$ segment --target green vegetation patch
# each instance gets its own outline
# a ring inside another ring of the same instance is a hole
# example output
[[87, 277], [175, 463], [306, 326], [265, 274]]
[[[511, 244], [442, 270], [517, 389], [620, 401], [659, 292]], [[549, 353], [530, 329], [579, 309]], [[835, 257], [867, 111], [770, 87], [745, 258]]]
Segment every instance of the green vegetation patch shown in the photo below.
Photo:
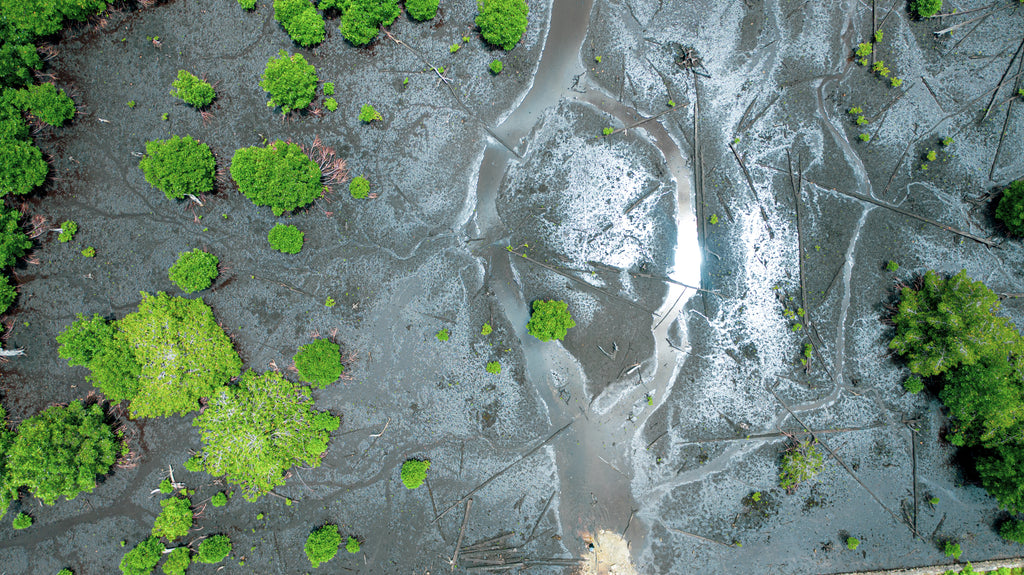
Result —
[[912, 12], [921, 18], [926, 18], [935, 15], [941, 8], [942, 4], [942, 0], [910, 0], [909, 6], [911, 11]]
[[274, 17], [284, 28], [293, 41], [304, 47], [309, 47], [321, 43], [325, 37], [325, 24], [323, 18], [309, 0], [273, 0]]
[[168, 278], [186, 293], [191, 293], [209, 288], [219, 273], [218, 269], [219, 259], [214, 255], [197, 248], [190, 251], [180, 253], [176, 262], [169, 269]]
[[373, 121], [382, 121], [383, 119], [382, 115], [370, 104], [363, 104], [357, 119], [365, 123], [369, 123]]
[[49, 169], [47, 163], [43, 160], [41, 151], [32, 143], [15, 139], [1, 139], [0, 144], [0, 197], [10, 194], [21, 195], [31, 192], [35, 188], [43, 184]]
[[343, 37], [355, 46], [362, 46], [368, 44], [377, 37], [381, 26], [390, 26], [399, 15], [400, 11], [397, 0], [322, 0], [319, 5], [321, 9], [336, 8], [340, 10], [342, 14], [340, 28]]
[[283, 253], [294, 254], [301, 252], [304, 242], [304, 233], [295, 226], [277, 223], [271, 230], [268, 235], [268, 242], [273, 249]]
[[191, 555], [188, 547], [178, 547], [169, 553], [162, 566], [162, 572], [166, 575], [184, 575], [191, 562]]
[[407, 489], [417, 489], [426, 479], [426, 473], [432, 463], [428, 460], [423, 460], [411, 459], [404, 462], [401, 469], [401, 480]]
[[190, 499], [183, 497], [172, 497], [160, 502], [162, 510], [155, 520], [151, 534], [156, 537], [164, 537], [173, 542], [177, 538], [186, 536], [193, 525], [193, 515]]
[[66, 243], [72, 241], [74, 236], [78, 232], [78, 227], [77, 223], [71, 220], [63, 221], [60, 226], [58, 239], [60, 243]]
[[567, 334], [568, 330], [576, 325], [570, 314], [566, 301], [552, 300], [545, 301], [537, 300], [532, 303], [533, 311], [527, 326], [529, 333], [541, 341], [562, 340]]
[[432, 19], [435, 17], [439, 4], [439, 0], [405, 0], [405, 6], [406, 10], [410, 17], [419, 21], [424, 21]]
[[165, 549], [164, 545], [157, 536], [152, 536], [137, 545], [125, 555], [120, 563], [119, 567], [124, 575], [149, 575], [159, 562]]
[[477, 0], [479, 13], [474, 22], [480, 27], [483, 38], [489, 43], [508, 51], [514, 48], [524, 36], [528, 21], [529, 8], [525, 0]]
[[51, 126], [61, 126], [75, 115], [76, 108], [71, 98], [67, 96], [64, 90], [58, 90], [51, 82], [29, 86], [25, 89], [13, 91], [15, 104], [22, 110]]
[[17, 259], [25, 255], [28, 249], [32, 247], [32, 242], [25, 233], [20, 223], [21, 213], [14, 209], [4, 209], [0, 206], [0, 268], [13, 266]]
[[320, 167], [303, 152], [299, 145], [278, 140], [265, 147], [250, 147], [237, 150], [232, 160], [230, 172], [240, 191], [257, 206], [270, 206], [274, 214], [279, 216], [288, 211], [307, 206], [322, 195], [323, 189], [321, 182], [322, 173]]
[[818, 450], [814, 441], [805, 440], [799, 442], [784, 453], [781, 463], [780, 487], [791, 492], [797, 488], [799, 484], [814, 477], [823, 469], [824, 463], [823, 456]]
[[486, 372], [494, 374], [500, 374], [501, 370], [501, 363], [498, 361], [491, 361], [486, 364]]
[[244, 498], [249, 501], [254, 501], [274, 488], [285, 483], [283, 474], [294, 465], [319, 466], [321, 457], [326, 449], [330, 432], [338, 428], [340, 420], [329, 413], [314, 411], [309, 389], [289, 382], [276, 372], [257, 374], [251, 370], [245, 372], [237, 385], [224, 388], [210, 399], [206, 408], [192, 423], [200, 430], [203, 446], [200, 456], [205, 470], [215, 476], [224, 476], [228, 482], [238, 485]]
[[347, 552], [354, 554], [360, 552], [360, 543], [355, 537], [349, 536], [345, 547]]
[[211, 504], [215, 507], [222, 507], [226, 505], [228, 501], [227, 495], [223, 492], [217, 492], [211, 499]]
[[1019, 180], [1012, 183], [1004, 190], [996, 208], [995, 217], [1004, 224], [1010, 235], [1020, 237], [1024, 237], [1024, 180]]
[[1024, 544], [1024, 521], [1014, 519], [1010, 519], [1003, 522], [999, 528], [999, 534], [1004, 540], [1015, 542], [1019, 544]]
[[173, 88], [170, 92], [170, 95], [183, 101], [187, 104], [196, 108], [202, 108], [210, 104], [216, 96], [215, 92], [211, 84], [199, 78], [193, 74], [185, 70], [179, 70], [177, 74], [177, 79], [171, 83]]
[[326, 339], [320, 339], [308, 344], [301, 346], [295, 356], [294, 361], [301, 381], [310, 383], [321, 389], [338, 380], [344, 370], [341, 360], [340, 346]]
[[316, 87], [318, 82], [315, 67], [308, 63], [302, 55], [297, 53], [289, 56], [286, 50], [280, 50], [277, 58], [272, 57], [268, 62], [259, 84], [262, 89], [270, 94], [269, 107], [280, 107], [283, 114], [307, 108], [316, 96]]
[[497, 75], [503, 71], [504, 65], [501, 61], [496, 59], [492, 61], [489, 65], [489, 69], [492, 74]]
[[17, 292], [14, 286], [10, 285], [8, 276], [0, 276], [0, 315], [6, 312], [17, 298]]
[[33, 518], [29, 515], [23, 512], [19, 512], [15, 517], [12, 523], [12, 527], [16, 530], [21, 530], [29, 528], [34, 522]]
[[321, 527], [310, 533], [304, 547], [305, 552], [312, 566], [316, 569], [321, 564], [331, 560], [337, 555], [341, 544], [341, 538], [337, 525], [329, 524]]
[[198, 563], [214, 564], [223, 560], [231, 553], [232, 545], [230, 538], [224, 535], [214, 535], [203, 540], [199, 545], [198, 553], [194, 561]]
[[118, 441], [110, 426], [104, 423], [105, 415], [100, 405], [85, 406], [79, 401], [73, 401], [66, 406], [54, 405], [20, 423], [18, 432], [6, 454], [5, 482], [12, 488], [24, 488], [48, 505], [53, 505], [60, 496], [73, 500], [80, 492], [92, 492], [96, 485], [96, 477], [107, 473], [115, 462], [119, 451]]
[[362, 176], [358, 176], [353, 178], [349, 185], [350, 196], [355, 199], [364, 199], [369, 196], [370, 184], [366, 178]]
[[166, 140], [154, 140], [146, 143], [146, 155], [138, 162], [148, 183], [163, 192], [168, 199], [181, 199], [188, 195], [194, 196], [212, 191], [214, 186], [216, 161], [208, 145], [195, 140], [190, 136], [180, 137], [175, 135]]

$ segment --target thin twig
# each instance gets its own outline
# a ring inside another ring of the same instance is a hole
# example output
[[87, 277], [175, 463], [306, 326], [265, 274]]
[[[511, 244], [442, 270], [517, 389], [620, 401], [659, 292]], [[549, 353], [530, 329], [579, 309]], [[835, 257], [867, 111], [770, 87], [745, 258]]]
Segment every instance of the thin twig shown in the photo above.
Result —
[[695, 534], [675, 528], [667, 527], [668, 530], [701, 540], [706, 542], [715, 544], [720, 545], [724, 547], [730, 548], [734, 548], [734, 545], [725, 543], [712, 539]]
[[453, 556], [450, 562], [451, 570], [454, 571], [457, 564], [457, 562], [465, 532], [468, 523], [469, 515], [473, 501], [472, 496], [466, 500], [466, 507], [463, 520]]

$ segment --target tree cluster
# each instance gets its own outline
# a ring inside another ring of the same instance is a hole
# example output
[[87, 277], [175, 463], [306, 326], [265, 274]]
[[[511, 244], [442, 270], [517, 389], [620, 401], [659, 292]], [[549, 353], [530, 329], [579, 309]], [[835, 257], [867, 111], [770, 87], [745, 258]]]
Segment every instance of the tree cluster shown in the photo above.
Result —
[[902, 288], [899, 303], [892, 318], [897, 333], [888, 346], [904, 357], [912, 373], [928, 378], [953, 420], [952, 431], [947, 437], [954, 445], [968, 447], [976, 457], [975, 464], [984, 487], [1005, 508], [1013, 512], [1024, 511], [1024, 340], [1014, 324], [998, 314], [1000, 306], [998, 296], [981, 282], [971, 280], [964, 270], [946, 279], [932, 271], [928, 271], [915, 285]]
[[1005, 225], [1010, 235], [1020, 237], [1024, 236], [1024, 180], [1017, 180], [1009, 185], [1004, 191], [996, 207], [995, 217]]
[[217, 322], [210, 308], [200, 299], [191, 300], [159, 292], [154, 296], [144, 293], [138, 311], [112, 322], [98, 315], [89, 318], [79, 315], [77, 320], [57, 337], [59, 355], [73, 365], [85, 366], [91, 371], [87, 379], [113, 402], [129, 400], [132, 417], [159, 417], [174, 414], [182, 415], [199, 409], [199, 399], [212, 396], [241, 371], [241, 361], [231, 342]]
[[262, 89], [270, 94], [268, 107], [280, 107], [283, 114], [307, 108], [316, 96], [317, 77], [315, 67], [308, 63], [302, 55], [297, 53], [289, 56], [286, 50], [280, 50], [277, 58], [272, 57], [268, 62], [259, 84]]
[[341, 362], [340, 346], [326, 339], [320, 339], [308, 344], [301, 346], [295, 356], [294, 361], [301, 381], [311, 383], [321, 390], [341, 377], [344, 367]]
[[258, 375], [251, 370], [244, 373], [237, 385], [222, 388], [217, 394], [211, 397], [205, 410], [193, 420], [193, 425], [200, 430], [203, 447], [198, 457], [203, 468], [212, 475], [225, 477], [228, 482], [238, 485], [244, 499], [254, 501], [275, 487], [284, 484], [284, 473], [294, 465], [318, 466], [327, 446], [330, 432], [338, 428], [340, 419], [328, 413], [314, 410], [309, 389], [290, 382], [274, 371]]
[[166, 140], [154, 140], [146, 143], [146, 155], [140, 160], [139, 165], [148, 183], [163, 192], [168, 199], [179, 199], [211, 192], [214, 186], [216, 161], [208, 145], [195, 140], [190, 136], [180, 137], [175, 135]]
[[480, 27], [483, 38], [489, 43], [508, 51], [513, 49], [519, 42], [525, 34], [528, 21], [529, 8], [525, 0], [477, 0], [479, 14], [474, 21]]
[[274, 0], [273, 4], [274, 12], [274, 17], [284, 28], [293, 41], [304, 47], [309, 47], [321, 43], [325, 36], [325, 24], [323, 18], [309, 0]]
[[566, 302], [557, 300], [550, 300], [546, 301], [538, 300], [533, 302], [533, 311], [527, 326], [529, 333], [541, 341], [562, 340], [567, 334], [567, 330], [575, 326], [575, 322], [572, 318]]
[[268, 242], [273, 249], [284, 253], [295, 254], [300, 252], [303, 246], [304, 240], [304, 233], [295, 226], [277, 223], [268, 234]]
[[237, 150], [231, 162], [230, 173], [240, 191], [257, 206], [270, 206], [276, 215], [308, 205], [321, 196], [324, 188], [321, 182], [322, 174], [319, 165], [308, 157], [298, 145], [278, 140], [265, 147], [256, 146]]
[[329, 561], [337, 555], [341, 544], [341, 537], [337, 526], [332, 524], [327, 524], [311, 532], [307, 539], [304, 548], [306, 554], [312, 566], [316, 569], [322, 563]]
[[173, 88], [170, 92], [170, 95], [180, 99], [187, 104], [196, 108], [202, 108], [210, 104], [216, 96], [215, 92], [211, 84], [199, 78], [193, 74], [185, 70], [179, 70], [177, 74], [177, 79], [171, 83]]
[[405, 0], [405, 6], [406, 10], [410, 17], [419, 21], [424, 21], [432, 19], [435, 17], [439, 4], [439, 0]]
[[170, 280], [186, 293], [191, 293], [209, 288], [213, 281], [219, 274], [218, 268], [219, 262], [218, 257], [197, 248], [190, 251], [181, 253], [175, 263], [169, 269], [168, 275]]

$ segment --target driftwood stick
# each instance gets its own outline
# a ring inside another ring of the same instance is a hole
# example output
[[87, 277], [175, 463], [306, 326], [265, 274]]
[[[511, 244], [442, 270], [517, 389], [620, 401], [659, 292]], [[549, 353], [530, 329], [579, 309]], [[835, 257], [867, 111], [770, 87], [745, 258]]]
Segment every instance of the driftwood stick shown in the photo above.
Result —
[[977, 16], [968, 20], [949, 27], [932, 33], [936, 36], [940, 36], [945, 33], [951, 32], [970, 24], [980, 19], [986, 18], [996, 12], [1010, 6], [1004, 6], [993, 10], [992, 12], [979, 16]]
[[554, 267], [536, 260], [524, 254], [510, 249], [510, 253], [517, 255], [526, 260], [532, 263], [583, 285], [594, 291], [625, 303], [630, 306], [641, 310], [652, 315], [655, 313], [627, 299], [596, 286], [592, 285], [584, 280]]
[[996, 150], [994, 154], [990, 171], [989, 179], [993, 180], [998, 160], [1005, 138], [1007, 132], [1007, 128], [1011, 115], [1013, 104], [1019, 93], [1021, 72], [1024, 71], [1024, 58], [1020, 58], [1018, 66], [1018, 79], [1014, 91], [1014, 96], [1011, 97], [1007, 106], [1007, 110], [1002, 128], [1000, 132], [1000, 136]]
[[877, 29], [881, 29], [884, 25], [889, 15], [893, 13], [896, 5], [901, 0], [894, 0], [892, 4], [886, 14], [878, 25]]
[[918, 510], [919, 505], [918, 496], [917, 465], [916, 454], [916, 429], [909, 425], [907, 426], [911, 433], [912, 474], [913, 507], [913, 530], [917, 532]]
[[604, 137], [606, 137], [617, 134], [621, 132], [626, 132], [631, 129], [635, 128], [653, 120], [660, 118], [660, 117], [685, 107], [679, 106], [673, 106], [668, 109], [649, 117], [643, 119], [627, 126], [616, 129], [612, 132]]
[[553, 490], [551, 494], [547, 500], [532, 528], [529, 535], [524, 543], [524, 546], [532, 540], [540, 523], [545, 515], [557, 491]]
[[951, 13], [947, 13], [935, 14], [931, 16], [924, 17], [923, 19], [930, 19], [948, 17], [955, 16], [959, 16], [984, 10], [989, 9], [997, 5], [994, 3], [987, 6], [982, 7], [968, 10]]
[[466, 500], [466, 506], [463, 520], [453, 556], [450, 562], [451, 570], [454, 571], [456, 567], [461, 545], [464, 537], [468, 522], [469, 516], [473, 501], [472, 496]]

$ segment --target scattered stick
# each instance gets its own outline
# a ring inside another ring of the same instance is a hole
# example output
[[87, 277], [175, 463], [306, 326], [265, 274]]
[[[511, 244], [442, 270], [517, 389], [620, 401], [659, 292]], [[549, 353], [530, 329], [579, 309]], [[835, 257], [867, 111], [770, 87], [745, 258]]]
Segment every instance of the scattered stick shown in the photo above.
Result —
[[670, 527], [667, 527], [668, 530], [678, 533], [710, 543], [716, 544], [725, 547], [730, 548], [734, 548], [734, 545], [725, 543], [682, 530]]
[[944, 17], [959, 16], [992, 8], [997, 5], [994, 3], [987, 6], [982, 7], [968, 10], [951, 13], [947, 13], [935, 14], [931, 16], [924, 17], [924, 19], [942, 18]]
[[461, 547], [468, 521], [469, 515], [474, 498], [470, 497], [466, 501], [466, 507], [463, 520], [453, 556], [450, 562], [451, 570], [454, 571], [456, 566]]
[[[1006, 77], [1012, 68], [1013, 63], [1024, 49], [1024, 38], [1018, 47], [1010, 61], [999, 82], [994, 90], [992, 90], [992, 96], [986, 109], [983, 117], [981, 123], [985, 121], [993, 108], [993, 105], [999, 91], [1006, 81]], [[1013, 78], [1015, 79], [1020, 76], [1020, 72]]]
[[665, 115], [680, 109], [684, 109], [684, 106], [674, 106], [653, 116], [646, 118], [624, 127], [616, 129], [609, 134], [602, 137], [608, 137], [623, 132], [628, 132], [628, 130], [635, 128], [653, 120], [655, 120]]
[[439, 514], [432, 522], [433, 523], [438, 521], [446, 515], [449, 511], [469, 498], [474, 494], [488, 485], [494, 480], [525, 459], [531, 456], [536, 452], [549, 443], [557, 436], [567, 429], [574, 423], [575, 419], [569, 422], [549, 436], [543, 441], [524, 454], [501, 470], [495, 473], [482, 483], [477, 486], [461, 499], [451, 505]]
[[1007, 5], [993, 10], [989, 13], [979, 16], [977, 16], [964, 22], [959, 23], [950, 27], [938, 31], [932, 32], [936, 36], [940, 36], [945, 33], [951, 32], [974, 22], [980, 19], [986, 18], [998, 11], [1013, 6], [1011, 5]]
[[[944, 230], [973, 240], [991, 247], [996, 247], [999, 245], [995, 242], [938, 222], [913, 213], [898, 207], [855, 192], [841, 190], [829, 187], [807, 180], [810, 183], [822, 189], [849, 196], [864, 202], [879, 206], [934, 226]], [[759, 164], [765, 167], [776, 170], [780, 172], [784, 172], [784, 170], [767, 165]]]
[[1008, 101], [1007, 110], [1003, 125], [1001, 130], [997, 148], [994, 154], [990, 171], [989, 179], [993, 181], [994, 173], [996, 169], [999, 154], [1000, 154], [1007, 131], [1007, 127], [1011, 116], [1012, 108], [1013, 104], [1019, 93], [1021, 72], [1024, 71], [1024, 58], [1020, 58], [1020, 62], [1018, 65], [1018, 77], [1017, 84], [1014, 91], [1014, 95]]
[[628, 305], [653, 315], [653, 312], [629, 300], [601, 288], [593, 285], [571, 274], [569, 274], [554, 267], [536, 260], [524, 254], [510, 249], [510, 253], [517, 255], [526, 260], [532, 263], [583, 285], [594, 291], [623, 302]]
[[[875, 501], [899, 523], [903, 523], [909, 527], [916, 538], [920, 536], [914, 526], [900, 520], [900, 517], [881, 501], [854, 473], [830, 446], [818, 437], [812, 432], [811, 434], [829, 453], [832, 457]], [[809, 429], [799, 417], [781, 400], [772, 387], [766, 385], [766, 389], [771, 393], [776, 400], [790, 415], [799, 424], [806, 429]]]
[[917, 464], [916, 457], [916, 429], [909, 425], [907, 426], [911, 433], [912, 472], [913, 494], [913, 530], [917, 532], [918, 508], [919, 506], [918, 497]]
[[525, 546], [528, 543], [533, 540], [534, 535], [541, 521], [545, 515], [556, 493], [556, 490], [553, 490], [542, 509], [530, 532], [530, 533], [523, 545]]
[[[790, 178], [794, 196], [794, 200], [796, 207], [796, 222], [798, 245], [798, 264], [801, 294], [802, 309], [804, 310], [805, 318], [805, 322], [810, 325], [811, 321], [807, 299], [807, 292], [805, 278], [804, 255], [802, 236], [802, 169], [800, 160], [798, 156], [798, 168], [800, 169], [801, 181], [798, 185], [793, 172], [790, 149], [787, 147], [787, 158]], [[805, 373], [809, 373], [811, 364], [808, 360], [805, 365]]]
[[370, 434], [369, 437], [372, 437], [377, 438], [382, 436], [388, 427], [392, 418], [388, 417], [388, 420], [385, 425], [383, 429], [379, 433], [375, 434]]

